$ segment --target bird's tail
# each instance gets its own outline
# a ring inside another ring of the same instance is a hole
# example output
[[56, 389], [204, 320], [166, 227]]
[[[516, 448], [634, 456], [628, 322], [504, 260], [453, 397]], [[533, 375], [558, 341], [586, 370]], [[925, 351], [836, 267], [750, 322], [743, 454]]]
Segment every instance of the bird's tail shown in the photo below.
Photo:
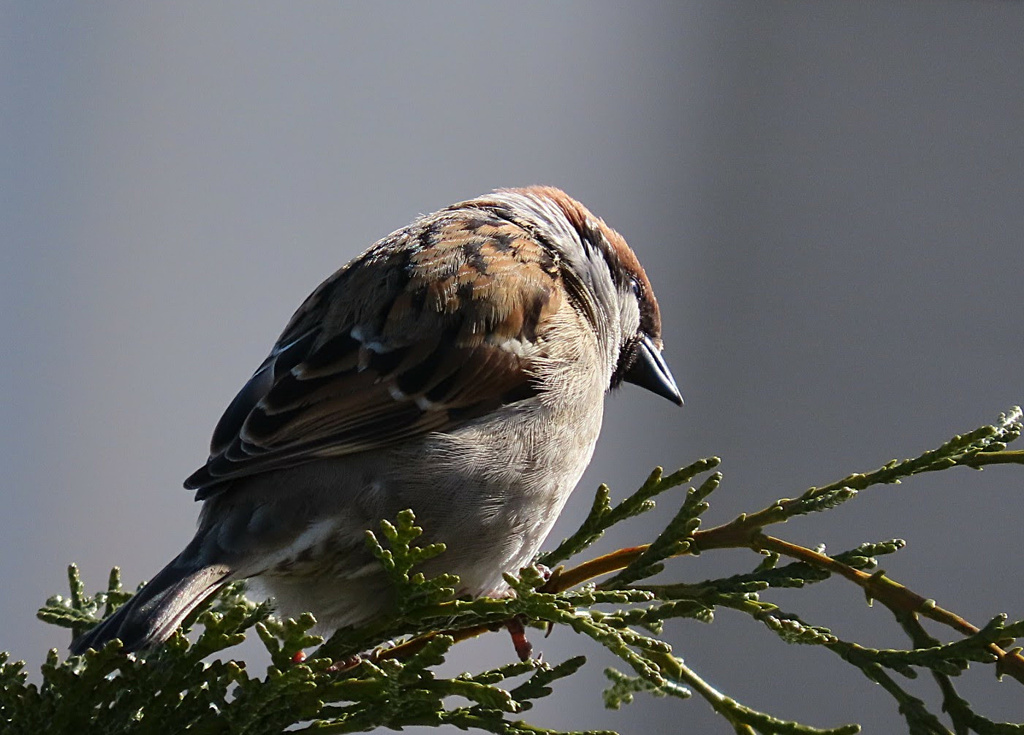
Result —
[[231, 569], [223, 565], [200, 565], [189, 559], [184, 559], [186, 551], [162, 570], [146, 585], [112, 615], [73, 641], [70, 651], [77, 656], [90, 648], [98, 650], [108, 641], [117, 638], [123, 642], [125, 651], [138, 651], [150, 648], [166, 640], [189, 614], [208, 597], [230, 580]]

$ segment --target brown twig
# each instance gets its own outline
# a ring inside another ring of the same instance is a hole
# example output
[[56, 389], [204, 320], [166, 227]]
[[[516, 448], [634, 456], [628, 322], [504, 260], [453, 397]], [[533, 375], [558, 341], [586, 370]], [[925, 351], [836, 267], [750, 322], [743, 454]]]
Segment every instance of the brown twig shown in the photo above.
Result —
[[[878, 600], [894, 613], [898, 619], [905, 614], [919, 615], [948, 626], [966, 635], [976, 634], [981, 630], [958, 615], [937, 605], [934, 600], [925, 598], [886, 576], [882, 570], [869, 574], [853, 568], [826, 555], [777, 538], [757, 533], [751, 540], [751, 548], [776, 552], [846, 578], [862, 588], [869, 600]], [[1006, 651], [993, 643], [987, 647], [998, 659], [997, 670], [1010, 676], [1024, 684], [1024, 659], [1018, 651]]]

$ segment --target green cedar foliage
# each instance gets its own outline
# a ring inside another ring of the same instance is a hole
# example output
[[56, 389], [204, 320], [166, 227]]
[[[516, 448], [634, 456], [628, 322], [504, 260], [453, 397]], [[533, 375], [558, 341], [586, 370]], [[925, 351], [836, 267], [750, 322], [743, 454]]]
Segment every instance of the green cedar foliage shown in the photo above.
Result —
[[[857, 496], [862, 490], [928, 472], [993, 464], [1024, 464], [1024, 452], [1005, 448], [1021, 433], [1021, 411], [1016, 408], [998, 422], [952, 439], [935, 450], [821, 487], [710, 529], [701, 529], [701, 517], [721, 479], [717, 458], [704, 459], [667, 476], [657, 468], [638, 491], [616, 505], [603, 485], [579, 530], [508, 582], [515, 594], [505, 599], [456, 599], [457, 578], [449, 574], [426, 580], [415, 566], [445, 550], [439, 545], [418, 546], [420, 531], [410, 510], [367, 535], [367, 543], [396, 587], [395, 612], [358, 628], [343, 628], [326, 641], [309, 634], [316, 621], [308, 614], [297, 620], [277, 620], [269, 605], [248, 601], [241, 583], [227, 586], [163, 646], [145, 655], [124, 654], [115, 640], [101, 650], [64, 658], [55, 648], [46, 658], [39, 683], [29, 681], [24, 665], [0, 653], [0, 722], [4, 733], [267, 733], [343, 733], [421, 725], [517, 735], [557, 734], [523, 719], [535, 700], [551, 695], [557, 680], [573, 675], [586, 661], [581, 655], [553, 665], [537, 660], [517, 661], [492, 670], [444, 678], [435, 673], [453, 644], [516, 620], [533, 627], [566, 626], [616, 655], [621, 669], [608, 669], [604, 704], [617, 709], [645, 696], [702, 697], [723, 719], [723, 731], [769, 734], [856, 733], [856, 723], [823, 729], [778, 719], [747, 707], [710, 686], [659, 638], [666, 620], [689, 617], [709, 624], [719, 606], [747, 614], [787, 643], [820, 646], [837, 654], [836, 665], [852, 665], [890, 694], [909, 733], [1024, 734], [1024, 725], [989, 721], [959, 696], [953, 682], [973, 662], [993, 665], [996, 674], [1024, 684], [1024, 658], [1013, 642], [1024, 634], [1024, 624], [998, 615], [980, 629], [876, 570], [876, 558], [902, 549], [901, 540], [881, 541], [831, 556], [766, 534], [766, 528], [803, 515], [826, 511]], [[879, 650], [843, 640], [827, 629], [805, 621], [764, 598], [775, 588], [796, 588], [841, 576], [890, 610], [909, 640], [906, 649]], [[87, 596], [75, 566], [69, 567], [70, 596], [53, 596], [38, 613], [41, 620], [80, 633], [128, 599], [115, 568], [104, 591]], [[665, 492], [692, 482], [667, 527], [649, 544], [575, 562], [611, 526], [652, 509]], [[759, 555], [751, 571], [697, 583], [651, 583], [672, 556], [704, 554], [720, 548], [746, 548]], [[272, 664], [260, 676], [228, 651], [254, 631], [269, 652]], [[898, 683], [923, 671], [935, 679], [943, 709], [935, 713]], [[931, 636], [921, 624], [924, 617], [956, 631], [950, 643]]]

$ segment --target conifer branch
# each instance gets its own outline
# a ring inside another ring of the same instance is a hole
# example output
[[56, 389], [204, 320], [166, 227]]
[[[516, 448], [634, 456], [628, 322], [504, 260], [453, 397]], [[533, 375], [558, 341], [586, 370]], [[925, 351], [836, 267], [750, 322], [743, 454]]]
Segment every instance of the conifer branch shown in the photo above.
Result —
[[[341, 629], [325, 642], [310, 633], [316, 621], [308, 614], [291, 621], [274, 618], [271, 606], [246, 600], [243, 584], [228, 585], [161, 648], [146, 654], [124, 654], [118, 640], [86, 655], [63, 658], [52, 650], [42, 667], [42, 684], [29, 683], [24, 664], [0, 653], [0, 720], [6, 733], [94, 731], [125, 734], [158, 731], [273, 733], [345, 733], [416, 725], [453, 727], [509, 735], [566, 735], [525, 722], [523, 716], [537, 699], [552, 695], [554, 684], [576, 673], [586, 662], [580, 655], [553, 666], [537, 660], [517, 661], [492, 670], [444, 678], [435, 672], [455, 644], [517, 620], [535, 628], [565, 626], [617, 656], [624, 670], [608, 669], [604, 703], [617, 709], [647, 695], [704, 699], [736, 733], [849, 735], [860, 729], [853, 723], [825, 729], [779, 719], [745, 706], [711, 686], [660, 637], [666, 624], [691, 619], [710, 624], [718, 607], [745, 614], [790, 644], [822, 646], [889, 693], [908, 733], [1024, 734], [1024, 724], [994, 722], [975, 712], [952, 684], [972, 663], [992, 665], [996, 674], [1024, 684], [1024, 658], [1014, 642], [1024, 636], [1024, 623], [997, 614], [981, 628], [877, 570], [877, 557], [895, 553], [905, 545], [900, 539], [868, 544], [832, 556], [765, 533], [765, 528], [851, 502], [870, 488], [953, 468], [1024, 464], [1024, 451], [1006, 449], [1021, 433], [1021, 410], [1015, 409], [993, 424], [959, 436], [915, 458], [890, 462], [875, 470], [851, 475], [711, 528], [700, 528], [710, 497], [722, 481], [717, 457], [701, 460], [667, 476], [657, 468], [634, 494], [613, 505], [609, 488], [602, 485], [582, 526], [538, 562], [555, 566], [576, 559], [611, 526], [652, 509], [674, 488], [692, 482], [662, 532], [653, 541], [552, 570], [533, 565], [506, 579], [512, 594], [502, 599], [459, 599], [455, 575], [426, 578], [416, 566], [445, 552], [442, 544], [418, 545], [422, 531], [409, 510], [367, 532], [367, 544], [395, 589], [395, 611], [360, 627]], [[773, 590], [821, 583], [836, 576], [860, 586], [868, 600], [885, 604], [910, 641], [906, 649], [877, 649], [840, 638], [826, 627], [811, 624], [766, 599]], [[129, 599], [115, 568], [102, 591], [89, 596], [73, 564], [68, 571], [69, 595], [50, 598], [38, 614], [41, 620], [79, 634]], [[669, 570], [671, 559], [727, 548], [756, 551], [756, 564], [723, 578], [653, 584], [650, 577]], [[272, 659], [264, 675], [254, 675], [228, 651], [253, 630]], [[912, 678], [929, 672], [941, 696], [944, 710], [934, 714], [894, 676]], [[940, 623], [958, 636], [946, 642], [924, 631], [922, 617]]]

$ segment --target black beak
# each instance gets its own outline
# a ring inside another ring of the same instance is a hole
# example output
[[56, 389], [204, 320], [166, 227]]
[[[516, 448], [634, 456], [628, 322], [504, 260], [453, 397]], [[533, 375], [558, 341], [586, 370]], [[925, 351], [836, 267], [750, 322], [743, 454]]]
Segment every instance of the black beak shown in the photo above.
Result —
[[660, 352], [648, 337], [643, 335], [637, 347], [638, 353], [633, 364], [623, 377], [623, 381], [635, 384], [669, 400], [678, 405], [683, 405], [683, 399], [672, 375]]

